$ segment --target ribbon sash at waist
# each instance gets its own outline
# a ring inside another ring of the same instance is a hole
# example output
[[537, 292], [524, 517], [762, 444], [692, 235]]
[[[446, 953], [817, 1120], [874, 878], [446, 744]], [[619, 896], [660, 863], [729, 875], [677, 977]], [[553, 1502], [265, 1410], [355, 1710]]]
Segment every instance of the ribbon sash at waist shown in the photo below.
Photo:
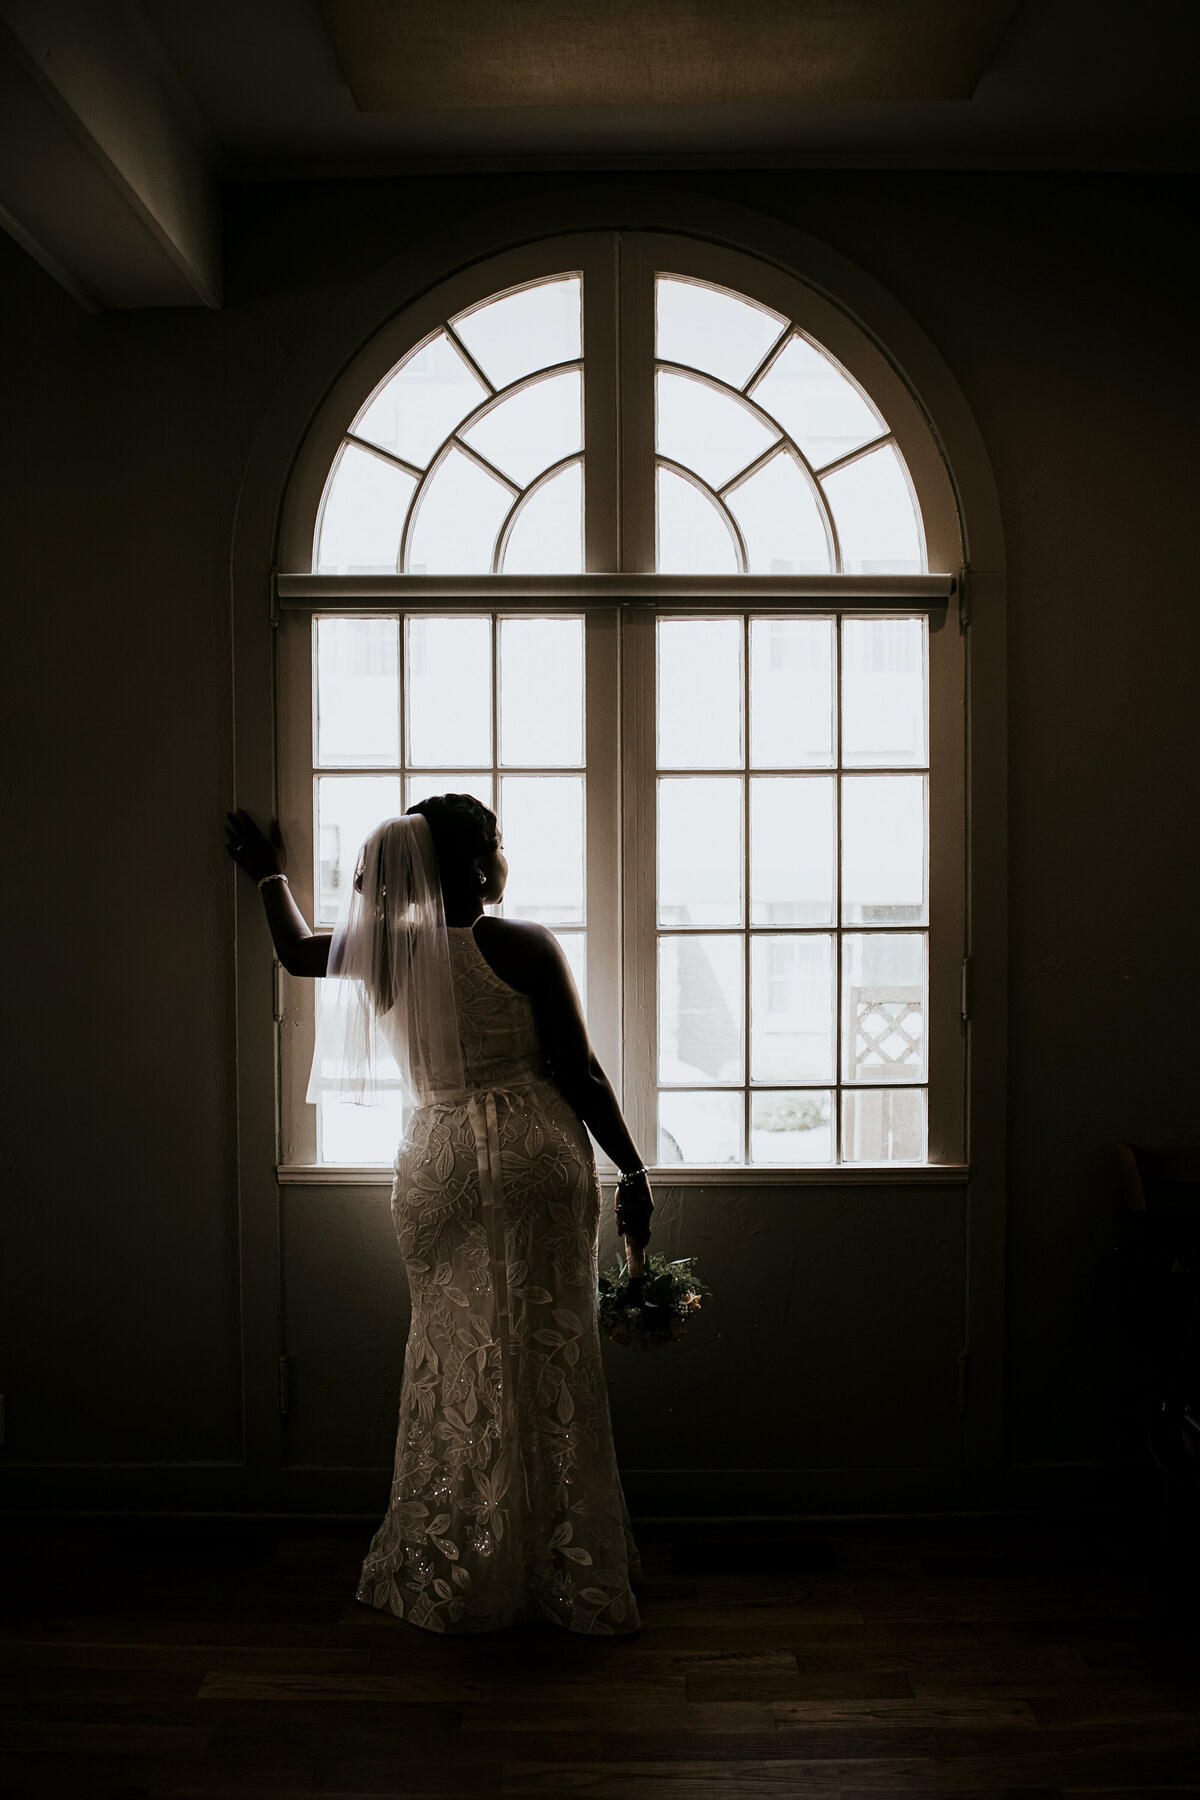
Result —
[[472, 1101], [502, 1092], [523, 1090], [552, 1080], [548, 1069], [518, 1071], [495, 1080], [457, 1089], [437, 1090], [419, 1104], [424, 1107], [439, 1107], [453, 1105], [465, 1105], [469, 1107]]

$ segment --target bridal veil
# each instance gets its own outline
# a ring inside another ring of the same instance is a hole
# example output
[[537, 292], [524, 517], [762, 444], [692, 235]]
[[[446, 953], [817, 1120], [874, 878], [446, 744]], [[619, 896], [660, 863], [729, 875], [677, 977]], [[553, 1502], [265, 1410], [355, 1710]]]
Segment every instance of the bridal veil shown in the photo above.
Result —
[[307, 1096], [311, 1104], [332, 1093], [364, 1105], [376, 1103], [399, 1092], [410, 1106], [428, 1103], [436, 1094], [463, 1089], [464, 1076], [449, 945], [437, 857], [429, 827], [421, 814], [408, 814], [385, 821], [365, 840], [331, 941], [327, 979], [322, 983], [314, 1054]]

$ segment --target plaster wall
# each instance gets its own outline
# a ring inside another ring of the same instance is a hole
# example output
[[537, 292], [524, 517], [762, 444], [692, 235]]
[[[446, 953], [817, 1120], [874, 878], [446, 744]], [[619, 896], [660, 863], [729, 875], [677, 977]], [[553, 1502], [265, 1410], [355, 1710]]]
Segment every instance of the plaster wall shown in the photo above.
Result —
[[[4, 1273], [7, 1504], [314, 1505], [367, 1512], [384, 1501], [407, 1305], [382, 1191], [289, 1189], [279, 1201], [281, 1325], [257, 1288], [258, 1324], [242, 1346], [235, 1040], [233, 873], [221, 848], [222, 813], [235, 797], [229, 566], [239, 486], [273, 395], [348, 290], [446, 220], [581, 179], [530, 175], [248, 187], [226, 195], [226, 304], [222, 310], [83, 314], [9, 240], [0, 238], [10, 753], [9, 1194]], [[1176, 245], [1179, 188], [1165, 178], [710, 171], [675, 177], [680, 188], [754, 206], [825, 241], [871, 273], [913, 316], [950, 366], [982, 431], [999, 487], [1009, 564], [1010, 1004], [1005, 1459], [1014, 1469], [1102, 1463], [1113, 1451], [1106, 1323], [1098, 1274], [1116, 1209], [1111, 1144], [1194, 1138], [1193, 1080], [1178, 1008], [1196, 979], [1186, 806], [1197, 658], [1186, 481], [1194, 403], [1184, 389], [1192, 338]], [[781, 1510], [888, 1490], [856, 1472], [933, 1470], [951, 1499], [961, 1455], [957, 1385], [967, 1252], [961, 1190], [665, 1191], [661, 1242], [701, 1253], [721, 1306], [670, 1356], [642, 1360], [607, 1351], [617, 1438], [635, 1512], [672, 1493], [696, 1513]], [[273, 1333], [294, 1367], [291, 1409], [277, 1444], [242, 1402]]]

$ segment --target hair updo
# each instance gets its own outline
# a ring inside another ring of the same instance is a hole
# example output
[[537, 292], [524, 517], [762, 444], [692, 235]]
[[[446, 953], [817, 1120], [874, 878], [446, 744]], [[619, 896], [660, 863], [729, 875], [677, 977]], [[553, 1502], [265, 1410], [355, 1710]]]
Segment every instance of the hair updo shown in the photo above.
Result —
[[443, 885], [457, 888], [472, 880], [474, 865], [479, 859], [488, 857], [498, 849], [500, 840], [495, 813], [468, 794], [448, 793], [419, 801], [407, 809], [408, 815], [419, 814], [425, 818], [432, 837]]

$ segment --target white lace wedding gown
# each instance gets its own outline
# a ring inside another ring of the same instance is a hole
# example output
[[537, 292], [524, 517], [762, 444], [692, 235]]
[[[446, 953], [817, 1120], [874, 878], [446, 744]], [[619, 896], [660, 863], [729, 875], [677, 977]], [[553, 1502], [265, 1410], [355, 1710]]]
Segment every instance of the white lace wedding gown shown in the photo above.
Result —
[[364, 1561], [356, 1598], [434, 1632], [478, 1632], [543, 1620], [577, 1633], [601, 1635], [635, 1632], [641, 1621], [629, 1582], [642, 1574], [615, 1458], [597, 1322], [597, 1242], [600, 1196], [588, 1132], [549, 1077], [529, 1001], [490, 970], [469, 927], [449, 928], [467, 1088], [417, 1111], [396, 1163], [391, 1212], [407, 1270], [412, 1304], [390, 1506]]

